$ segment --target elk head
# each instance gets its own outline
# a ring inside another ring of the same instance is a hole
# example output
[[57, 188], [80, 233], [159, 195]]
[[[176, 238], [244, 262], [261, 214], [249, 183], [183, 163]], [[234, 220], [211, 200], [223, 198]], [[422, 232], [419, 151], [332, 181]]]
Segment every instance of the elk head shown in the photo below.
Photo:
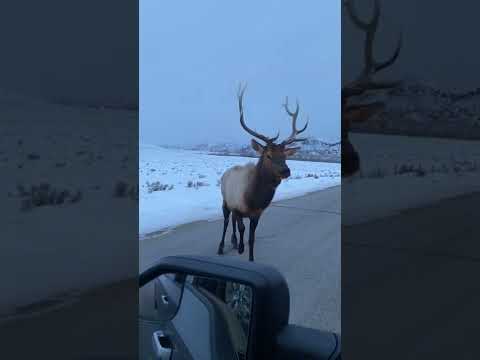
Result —
[[388, 59], [382, 62], [376, 61], [373, 56], [373, 43], [378, 25], [380, 13], [380, 5], [378, 0], [374, 1], [374, 12], [372, 20], [368, 23], [361, 20], [358, 16], [350, 0], [344, 0], [343, 4], [346, 8], [348, 14], [355, 26], [366, 33], [364, 52], [364, 67], [361, 72], [354, 81], [342, 87], [341, 94], [342, 141], [342, 176], [351, 176], [359, 170], [360, 166], [360, 157], [349, 140], [350, 123], [355, 122], [361, 122], [366, 121], [372, 116], [380, 111], [384, 108], [384, 102], [374, 102], [365, 104], [349, 105], [349, 100], [356, 96], [361, 95], [367, 91], [387, 89], [393, 88], [398, 86], [401, 82], [375, 82], [370, 78], [376, 73], [392, 65], [398, 57], [402, 46], [402, 37], [400, 33], [395, 51]]
[[305, 131], [308, 125], [308, 120], [302, 129], [298, 130], [296, 127], [296, 123], [299, 112], [299, 105], [297, 100], [295, 112], [293, 112], [289, 109], [287, 96], [284, 106], [286, 113], [291, 117], [292, 123], [292, 130], [290, 135], [280, 143], [275, 143], [279, 136], [279, 132], [275, 137], [268, 137], [257, 132], [251, 129], [245, 124], [243, 106], [243, 97], [246, 87], [240, 88], [238, 94], [238, 100], [240, 116], [240, 124], [245, 131], [254, 137], [264, 142], [263, 145], [253, 138], [251, 141], [251, 146], [260, 156], [259, 164], [273, 175], [276, 179], [284, 179], [290, 177], [290, 170], [285, 162], [287, 158], [295, 154], [299, 147], [288, 147], [296, 142], [301, 142], [306, 140], [306, 138], [296, 138], [297, 135]]

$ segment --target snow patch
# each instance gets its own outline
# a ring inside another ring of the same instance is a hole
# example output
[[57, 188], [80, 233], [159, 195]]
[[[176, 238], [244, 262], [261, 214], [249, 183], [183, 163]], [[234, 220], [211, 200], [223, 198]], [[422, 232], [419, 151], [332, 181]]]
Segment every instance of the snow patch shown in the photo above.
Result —
[[[166, 229], [190, 222], [202, 220], [210, 221], [222, 217], [221, 209], [222, 199], [219, 184], [219, 180], [225, 170], [232, 166], [245, 164], [257, 160], [246, 157], [209, 155], [199, 151], [163, 148], [158, 146], [145, 144], [140, 146], [139, 181], [140, 190], [139, 225], [140, 240], [149, 233]], [[273, 199], [274, 202], [302, 195], [334, 186], [340, 185], [340, 164], [289, 160], [288, 164], [292, 172], [291, 177], [280, 184]], [[160, 191], [149, 192], [147, 183], [158, 182], [167, 186]], [[190, 183], [201, 183], [200, 187], [189, 186]]]
[[[348, 200], [342, 204], [342, 225], [353, 225], [396, 214], [403, 210], [420, 207], [434, 203], [440, 200], [480, 190], [480, 142], [474, 141], [383, 135], [361, 134], [350, 134], [350, 138], [360, 155], [362, 164], [360, 174], [342, 183], [342, 193]], [[413, 169], [401, 173], [400, 169]]]

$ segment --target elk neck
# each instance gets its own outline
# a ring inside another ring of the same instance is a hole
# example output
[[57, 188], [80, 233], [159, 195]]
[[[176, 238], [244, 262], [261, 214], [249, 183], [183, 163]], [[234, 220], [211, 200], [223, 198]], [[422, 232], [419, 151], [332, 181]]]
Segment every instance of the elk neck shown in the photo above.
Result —
[[255, 168], [255, 172], [247, 194], [247, 205], [250, 210], [262, 210], [268, 207], [275, 193], [277, 186], [280, 184], [281, 180], [272, 173], [271, 169], [264, 165], [263, 155], [258, 161]]

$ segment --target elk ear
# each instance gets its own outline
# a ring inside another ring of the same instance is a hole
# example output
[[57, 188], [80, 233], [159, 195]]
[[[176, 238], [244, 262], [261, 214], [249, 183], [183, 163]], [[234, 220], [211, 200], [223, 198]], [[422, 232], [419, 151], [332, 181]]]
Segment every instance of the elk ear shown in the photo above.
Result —
[[263, 146], [254, 139], [251, 140], [251, 145], [254, 150], [260, 155], [262, 155], [265, 149], [265, 147]]
[[287, 148], [284, 150], [284, 154], [288, 157], [294, 155], [300, 147], [295, 147], [293, 148]]
[[372, 116], [380, 111], [384, 109], [384, 103], [380, 102], [375, 102], [368, 104], [351, 106], [346, 109], [345, 114], [346, 120], [350, 122], [362, 122], [368, 120]]

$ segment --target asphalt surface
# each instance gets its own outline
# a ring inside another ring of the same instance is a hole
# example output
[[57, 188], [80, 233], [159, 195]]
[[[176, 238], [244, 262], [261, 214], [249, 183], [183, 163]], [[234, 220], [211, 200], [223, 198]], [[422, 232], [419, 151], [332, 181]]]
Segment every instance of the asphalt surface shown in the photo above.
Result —
[[138, 354], [138, 278], [129, 280], [88, 291], [76, 297], [69, 297], [69, 301], [65, 301], [57, 306], [38, 311], [27, 312], [8, 321], [0, 320], [0, 359], [86, 359], [91, 360], [136, 359]]
[[345, 358], [392, 359], [480, 359], [480, 348], [477, 343], [480, 332], [480, 315], [478, 310], [480, 302], [480, 246], [478, 206], [480, 202], [480, 193], [473, 193], [441, 201], [421, 208], [407, 210], [397, 215], [358, 225], [342, 227], [342, 341]]
[[[480, 192], [446, 200], [421, 208], [404, 211], [400, 214], [358, 225], [342, 227], [341, 269], [342, 285], [342, 345], [344, 358], [393, 359], [480, 359], [480, 349], [477, 345], [480, 328], [478, 305], [480, 301], [480, 245], [478, 233], [478, 208]], [[328, 319], [339, 317], [340, 301], [339, 274], [340, 218], [333, 209], [340, 207], [339, 188], [333, 188], [323, 192], [280, 203], [264, 214], [266, 219], [288, 209], [292, 215], [287, 222], [267, 220], [258, 230], [259, 239], [256, 253], [258, 261], [276, 261], [289, 282], [292, 295], [292, 318], [304, 323], [328, 324]], [[96, 290], [52, 311], [23, 317], [11, 322], [0, 324], [1, 354], [14, 354], [3, 358], [36, 358], [40, 354], [52, 359], [112, 359], [133, 358], [138, 349], [132, 339], [137, 339], [138, 280], [131, 281]], [[168, 234], [147, 240], [142, 247], [144, 252], [150, 245], [156, 253], [143, 255], [143, 266], [162, 254], [166, 255], [173, 247], [171, 240], [192, 228], [207, 228], [219, 222], [207, 223], [201, 222], [184, 226]], [[316, 236], [307, 239], [294, 236], [294, 229], [301, 228], [302, 234], [309, 234], [329, 226], [334, 241]], [[208, 240], [206, 248], [196, 244], [187, 249], [179, 249], [177, 253], [187, 253], [197, 249], [207, 252], [216, 249], [216, 241]], [[275, 243], [272, 234], [293, 234], [287, 244]], [[331, 295], [334, 311], [330, 311], [324, 293]], [[333, 282], [336, 293], [327, 291], [328, 279]], [[329, 210], [317, 207], [317, 196]], [[301, 273], [303, 277], [296, 284], [287, 278], [297, 278]], [[231, 252], [225, 256], [240, 256]], [[205, 241], [201, 236], [196, 242]]]
[[[255, 261], [272, 265], [278, 269], [286, 278], [290, 291], [290, 323], [326, 330], [340, 332], [341, 313], [340, 234], [341, 218], [340, 214], [341, 204], [341, 187], [337, 186], [296, 198], [274, 203], [264, 212], [257, 228], [254, 252]], [[223, 220], [209, 222], [201, 221], [181, 226], [167, 233], [154, 235], [140, 241], [140, 269], [143, 270], [163, 256], [174, 255], [216, 255], [223, 227]], [[225, 242], [225, 256], [236, 256], [248, 261], [248, 231], [249, 221], [245, 219], [245, 252], [241, 255], [231, 247], [230, 239], [231, 233], [231, 222], [229, 226]]]

